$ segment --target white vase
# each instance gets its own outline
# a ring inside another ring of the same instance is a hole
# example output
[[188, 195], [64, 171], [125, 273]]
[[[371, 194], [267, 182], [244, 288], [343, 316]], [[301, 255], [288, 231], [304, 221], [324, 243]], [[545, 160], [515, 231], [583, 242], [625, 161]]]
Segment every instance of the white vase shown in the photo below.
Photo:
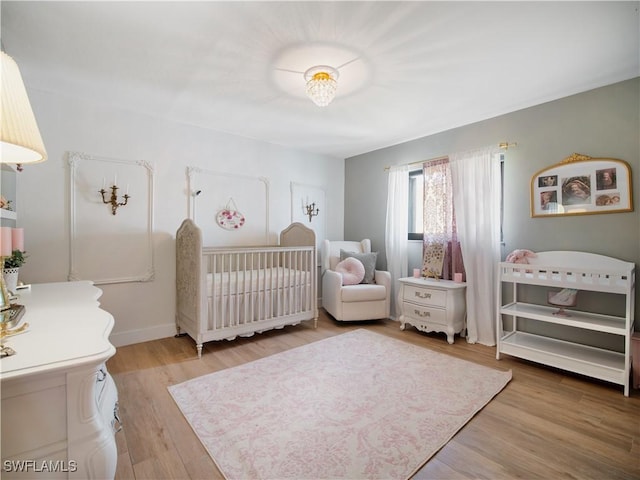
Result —
[[7, 290], [13, 294], [16, 294], [16, 289], [18, 282], [19, 268], [6, 268], [2, 270], [5, 283]]

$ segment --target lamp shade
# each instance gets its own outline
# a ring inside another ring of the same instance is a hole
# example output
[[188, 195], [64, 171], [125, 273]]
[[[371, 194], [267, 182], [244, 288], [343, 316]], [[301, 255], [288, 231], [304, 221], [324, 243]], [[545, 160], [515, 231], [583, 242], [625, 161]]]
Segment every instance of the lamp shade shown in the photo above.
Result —
[[15, 61], [5, 52], [1, 52], [0, 87], [1, 92], [0, 143], [0, 163], [26, 164], [40, 162], [46, 160], [47, 155], [25, 87], [18, 67]]

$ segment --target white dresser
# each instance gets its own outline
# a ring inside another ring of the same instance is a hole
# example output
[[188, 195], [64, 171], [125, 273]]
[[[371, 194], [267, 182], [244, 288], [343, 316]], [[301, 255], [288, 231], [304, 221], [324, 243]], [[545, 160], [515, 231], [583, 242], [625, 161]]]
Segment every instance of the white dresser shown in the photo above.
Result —
[[454, 334], [459, 333], [463, 334], [466, 329], [466, 301], [465, 297], [466, 283], [458, 283], [448, 280], [438, 280], [409, 277], [399, 279], [400, 285], [397, 304], [399, 305], [401, 314], [399, 320], [401, 324], [400, 329], [404, 330], [407, 324], [413, 325], [419, 330], [427, 332], [433, 331], [446, 333], [449, 344], [454, 343]]
[[113, 317], [107, 312], [100, 309], [98, 299], [102, 292], [90, 282], [64, 282], [33, 285], [30, 290], [21, 290], [18, 303], [26, 306], [24, 321], [30, 324], [25, 333], [5, 338], [4, 343], [16, 351], [15, 355], [0, 359], [1, 405], [2, 478], [54, 478], [101, 479], [114, 477], [117, 463], [117, 453], [114, 434], [120, 426], [117, 416], [117, 389], [104, 364], [116, 352], [108, 339], [114, 323]]

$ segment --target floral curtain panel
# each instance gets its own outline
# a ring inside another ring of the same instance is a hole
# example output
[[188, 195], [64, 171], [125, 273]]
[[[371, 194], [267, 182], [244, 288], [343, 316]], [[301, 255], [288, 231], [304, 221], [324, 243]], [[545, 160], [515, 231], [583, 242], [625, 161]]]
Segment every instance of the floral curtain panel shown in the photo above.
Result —
[[453, 279], [454, 273], [463, 273], [464, 279], [464, 267], [460, 245], [458, 240], [453, 200], [453, 193], [449, 158], [431, 161], [424, 164], [423, 172], [424, 184], [424, 203], [423, 207], [424, 223], [423, 232], [424, 236], [422, 276], [448, 279]]

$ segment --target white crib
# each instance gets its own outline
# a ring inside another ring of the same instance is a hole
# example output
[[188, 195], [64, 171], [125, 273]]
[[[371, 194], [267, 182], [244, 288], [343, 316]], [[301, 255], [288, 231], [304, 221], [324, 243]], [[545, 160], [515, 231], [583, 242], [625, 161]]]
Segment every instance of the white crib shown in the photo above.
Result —
[[176, 321], [178, 333], [186, 333], [196, 341], [198, 357], [201, 356], [203, 343], [215, 340], [231, 340], [239, 336], [247, 336], [313, 319], [316, 327], [318, 317], [316, 288], [317, 280], [315, 233], [300, 223], [293, 223], [280, 233], [280, 246], [252, 247], [202, 247], [202, 232], [191, 219], [185, 219], [176, 233]]

